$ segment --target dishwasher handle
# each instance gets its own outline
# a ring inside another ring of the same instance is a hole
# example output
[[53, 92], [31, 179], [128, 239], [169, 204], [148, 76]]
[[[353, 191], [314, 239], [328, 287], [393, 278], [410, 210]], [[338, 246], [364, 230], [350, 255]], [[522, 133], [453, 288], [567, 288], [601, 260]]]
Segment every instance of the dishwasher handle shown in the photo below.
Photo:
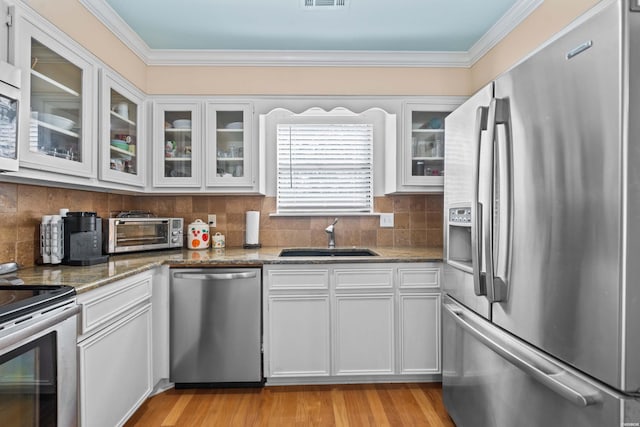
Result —
[[173, 277], [182, 279], [193, 280], [225, 280], [246, 279], [253, 278], [257, 277], [258, 272], [254, 271], [246, 271], [242, 272], [218, 273], [181, 273], [183, 272], [174, 273]]

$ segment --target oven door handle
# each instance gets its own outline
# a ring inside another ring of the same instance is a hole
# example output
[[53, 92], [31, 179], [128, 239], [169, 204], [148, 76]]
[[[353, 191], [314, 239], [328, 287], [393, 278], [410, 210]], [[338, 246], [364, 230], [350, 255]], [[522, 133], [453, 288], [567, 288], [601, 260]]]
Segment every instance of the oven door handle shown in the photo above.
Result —
[[40, 313], [36, 313], [30, 318], [25, 320], [19, 319], [20, 323], [15, 326], [16, 330], [12, 333], [0, 338], [0, 355], [8, 348], [34, 337], [44, 331], [51, 328], [67, 319], [76, 315], [80, 312], [81, 308], [75, 302], [55, 309], [46, 313], [46, 318], [40, 321], [36, 321], [30, 324], [25, 324], [41, 317]]

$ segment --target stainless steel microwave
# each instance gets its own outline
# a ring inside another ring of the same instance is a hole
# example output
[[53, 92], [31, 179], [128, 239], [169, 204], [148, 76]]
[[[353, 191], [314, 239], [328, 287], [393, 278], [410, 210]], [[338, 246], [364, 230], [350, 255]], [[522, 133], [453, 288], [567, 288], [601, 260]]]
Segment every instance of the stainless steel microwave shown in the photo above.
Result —
[[183, 230], [184, 218], [109, 218], [105, 223], [105, 235], [103, 236], [105, 252], [110, 254], [119, 253], [164, 249], [179, 248], [183, 247]]

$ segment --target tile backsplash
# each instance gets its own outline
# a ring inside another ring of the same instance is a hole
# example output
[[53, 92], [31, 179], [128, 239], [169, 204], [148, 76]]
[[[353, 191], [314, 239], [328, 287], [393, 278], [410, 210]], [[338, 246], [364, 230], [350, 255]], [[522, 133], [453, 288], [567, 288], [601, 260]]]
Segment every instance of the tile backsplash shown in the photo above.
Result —
[[[275, 212], [275, 198], [258, 196], [222, 196], [200, 195], [189, 196], [125, 195], [0, 182], [0, 262], [15, 261], [26, 267], [37, 263], [39, 256], [39, 224], [43, 215], [56, 213], [62, 208], [67, 208], [71, 211], [93, 211], [105, 219], [113, 212], [135, 209], [148, 210], [159, 216], [170, 216], [183, 217], [186, 225], [198, 218], [206, 222], [208, 214], [217, 214], [217, 226], [211, 233], [219, 232], [225, 235], [227, 247], [241, 247], [244, 242], [245, 212], [251, 210], [261, 211], [259, 242], [264, 246], [326, 246], [327, 238], [324, 228], [332, 222], [335, 217], [270, 217], [269, 213]], [[341, 246], [436, 247], [442, 246], [443, 202], [442, 194], [428, 195], [396, 195], [375, 198], [375, 212], [394, 213], [394, 228], [379, 228], [379, 216], [365, 217], [341, 217], [336, 226], [336, 245]]]

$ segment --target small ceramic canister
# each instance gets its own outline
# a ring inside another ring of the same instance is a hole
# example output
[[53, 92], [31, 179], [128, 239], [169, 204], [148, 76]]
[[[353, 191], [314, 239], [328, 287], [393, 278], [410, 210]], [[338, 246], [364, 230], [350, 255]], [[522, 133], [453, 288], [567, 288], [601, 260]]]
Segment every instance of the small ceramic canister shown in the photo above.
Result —
[[213, 243], [213, 247], [216, 248], [224, 248], [225, 246], [225, 236], [223, 235], [219, 232], [216, 233], [216, 234], [212, 236]]
[[200, 219], [196, 219], [194, 222], [188, 225], [187, 242], [189, 249], [207, 249], [209, 245], [209, 226]]

